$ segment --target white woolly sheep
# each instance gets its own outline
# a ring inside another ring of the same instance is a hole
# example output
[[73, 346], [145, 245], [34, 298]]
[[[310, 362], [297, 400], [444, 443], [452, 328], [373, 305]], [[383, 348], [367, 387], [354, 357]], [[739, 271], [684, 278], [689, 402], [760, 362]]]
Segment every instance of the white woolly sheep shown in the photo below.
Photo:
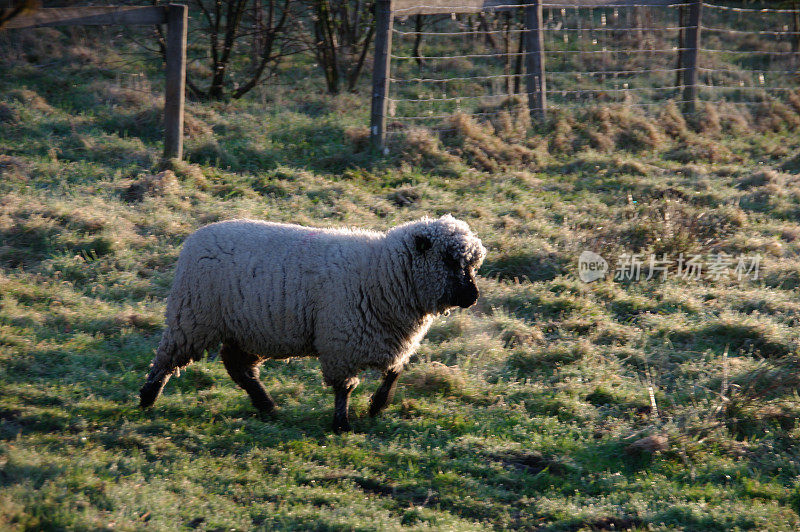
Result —
[[367, 367], [381, 370], [385, 378], [372, 398], [369, 413], [376, 416], [392, 398], [398, 376], [427, 331], [435, 315], [455, 307], [470, 308], [478, 299], [475, 275], [487, 251], [465, 223], [447, 215], [435, 220], [426, 218], [399, 226], [385, 233], [350, 229], [322, 229], [250, 220], [225, 221], [202, 227], [187, 238], [180, 254], [166, 312], [166, 327], [140, 397], [143, 409], [152, 405], [173, 373], [222, 343], [220, 357], [233, 380], [248, 393], [254, 406], [262, 412], [271, 412], [275, 404], [259, 380], [259, 366], [264, 360], [318, 355], [325, 382], [335, 391], [334, 431], [349, 430], [348, 407], [350, 394], [359, 381], [356, 375]]

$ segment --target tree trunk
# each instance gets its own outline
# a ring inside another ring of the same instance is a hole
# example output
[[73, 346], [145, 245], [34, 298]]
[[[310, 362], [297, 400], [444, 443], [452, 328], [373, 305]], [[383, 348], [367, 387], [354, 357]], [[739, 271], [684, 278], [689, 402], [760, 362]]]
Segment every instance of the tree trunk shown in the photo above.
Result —
[[422, 68], [422, 61], [420, 51], [422, 41], [422, 37], [421, 33], [423, 28], [423, 22], [422, 15], [415, 15], [415, 30], [416, 34], [414, 40], [412, 55], [414, 56], [418, 66], [418, 68]]

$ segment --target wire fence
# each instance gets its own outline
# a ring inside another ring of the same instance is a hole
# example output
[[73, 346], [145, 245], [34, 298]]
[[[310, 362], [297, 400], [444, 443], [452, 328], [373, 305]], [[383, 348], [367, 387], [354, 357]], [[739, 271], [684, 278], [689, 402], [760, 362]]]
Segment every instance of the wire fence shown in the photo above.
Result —
[[[394, 11], [387, 98], [388, 134], [400, 132], [411, 125], [422, 125], [435, 129], [443, 127], [441, 122], [457, 112], [487, 118], [526, 104], [530, 89], [526, 86], [526, 33], [524, 4], [493, 5], [490, 12], [422, 15], [413, 13], [425, 7], [423, 3]], [[596, 7], [544, 4], [542, 22], [546, 96], [548, 107], [558, 109], [620, 104], [652, 109], [671, 101], [677, 104], [689, 103], [684, 92], [687, 76], [688, 34], [696, 27], [689, 22], [689, 4], [649, 5], [643, 3]], [[797, 97], [800, 60], [800, 7], [797, 2], [787, 9], [741, 3], [722, 4], [703, 3], [694, 85], [698, 101], [750, 106]]]

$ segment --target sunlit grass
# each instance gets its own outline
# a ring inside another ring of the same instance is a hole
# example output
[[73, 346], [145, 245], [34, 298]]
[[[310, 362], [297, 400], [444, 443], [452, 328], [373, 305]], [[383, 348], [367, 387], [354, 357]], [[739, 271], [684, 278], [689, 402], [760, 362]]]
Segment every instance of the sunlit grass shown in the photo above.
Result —
[[[154, 99], [133, 97], [89, 64], [54, 70], [5, 65], [0, 73], [0, 149], [0, 528], [21, 529], [394, 529], [405, 527], [463, 530], [492, 528], [605, 529], [792, 529], [800, 524], [797, 378], [800, 232], [797, 123], [754, 113], [751, 131], [737, 130], [738, 117], [722, 117], [719, 131], [706, 132], [671, 109], [651, 118], [626, 108], [594, 109], [532, 128], [512, 122], [488, 125], [457, 118], [458, 131], [441, 139], [422, 131], [398, 143], [387, 158], [373, 159], [350, 129], [365, 125], [369, 94], [327, 97], [308, 79], [238, 103], [188, 104], [187, 162], [163, 166]], [[136, 395], [158, 342], [172, 269], [183, 238], [204, 223], [238, 217], [383, 229], [412, 218], [449, 212], [468, 221], [490, 250], [479, 282], [482, 296], [477, 308], [438, 318], [382, 418], [365, 416], [377, 375], [368, 374], [353, 396], [354, 434], [335, 436], [329, 430], [333, 401], [314, 359], [266, 362], [261, 377], [280, 405], [274, 417], [262, 420], [216, 359], [199, 362], [172, 381], [153, 410], [140, 412]], [[577, 257], [588, 248], [614, 262], [623, 252], [760, 254], [760, 280], [719, 279], [581, 283], [577, 278]], [[311, 78], [311, 64], [296, 65]]]

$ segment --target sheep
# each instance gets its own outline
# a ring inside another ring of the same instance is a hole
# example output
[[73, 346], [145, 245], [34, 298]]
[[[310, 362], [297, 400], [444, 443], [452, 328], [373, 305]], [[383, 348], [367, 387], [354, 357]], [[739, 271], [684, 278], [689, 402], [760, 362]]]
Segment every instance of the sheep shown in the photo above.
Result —
[[398, 226], [384, 233], [346, 228], [317, 228], [244, 219], [219, 222], [202, 227], [187, 238], [180, 253], [166, 311], [166, 325], [146, 381], [140, 392], [140, 407], [151, 407], [172, 375], [221, 343], [220, 357], [232, 380], [247, 392], [255, 409], [269, 414], [276, 405], [259, 379], [259, 365], [267, 359], [318, 356], [324, 381], [335, 393], [333, 431], [352, 431], [348, 416], [349, 396], [359, 382], [358, 373], [371, 367], [383, 372], [383, 380], [371, 399], [369, 414], [375, 417], [391, 401], [399, 375], [437, 315], [455, 307], [470, 308], [479, 297], [475, 276], [486, 254], [485, 248], [466, 223], [447, 215], [437, 219], [425, 218]]

